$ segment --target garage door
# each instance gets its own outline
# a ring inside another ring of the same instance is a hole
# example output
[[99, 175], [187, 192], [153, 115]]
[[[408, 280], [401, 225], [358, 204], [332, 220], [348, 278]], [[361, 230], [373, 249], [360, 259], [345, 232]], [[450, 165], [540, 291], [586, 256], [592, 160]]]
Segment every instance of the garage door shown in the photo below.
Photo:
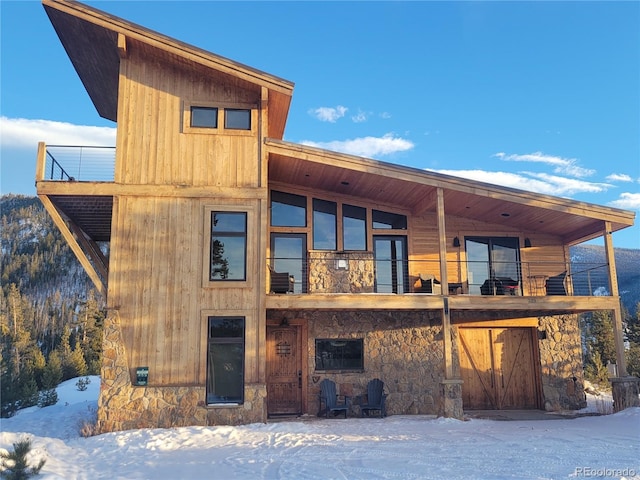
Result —
[[538, 378], [535, 359], [535, 351], [533, 341], [535, 328], [459, 328], [459, 347], [461, 374], [463, 381], [463, 408], [468, 409], [538, 409]]

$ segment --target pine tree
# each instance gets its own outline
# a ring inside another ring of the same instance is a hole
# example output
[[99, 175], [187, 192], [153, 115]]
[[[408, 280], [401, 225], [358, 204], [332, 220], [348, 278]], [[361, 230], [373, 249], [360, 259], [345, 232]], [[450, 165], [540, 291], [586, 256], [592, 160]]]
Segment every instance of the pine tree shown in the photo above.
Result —
[[587, 350], [588, 358], [592, 358], [597, 350], [602, 361], [605, 366], [608, 362], [616, 363], [616, 353], [613, 329], [613, 321], [610, 311], [597, 311], [592, 314], [590, 319], [587, 337]]
[[36, 467], [29, 467], [27, 457], [31, 450], [32, 446], [30, 439], [25, 439], [13, 444], [14, 450], [11, 452], [0, 452], [0, 460], [3, 470], [0, 474], [4, 479], [13, 480], [21, 480], [30, 478], [38, 474], [46, 462], [46, 459], [41, 459]]

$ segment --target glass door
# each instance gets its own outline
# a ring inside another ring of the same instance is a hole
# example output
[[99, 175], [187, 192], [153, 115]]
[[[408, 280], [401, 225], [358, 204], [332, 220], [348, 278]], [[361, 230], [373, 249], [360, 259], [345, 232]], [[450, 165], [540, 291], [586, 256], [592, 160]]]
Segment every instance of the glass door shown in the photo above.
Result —
[[408, 265], [406, 236], [374, 236], [375, 286], [375, 292], [380, 293], [407, 293], [409, 285], [408, 272]]
[[517, 295], [521, 294], [520, 290], [521, 280], [519, 252], [519, 239], [510, 237], [465, 237], [465, 245], [469, 286], [469, 294], [504, 295], [508, 294]]
[[307, 293], [306, 234], [290, 233], [271, 233], [271, 254], [270, 265], [276, 272], [281, 273], [287, 272], [294, 277], [294, 293]]

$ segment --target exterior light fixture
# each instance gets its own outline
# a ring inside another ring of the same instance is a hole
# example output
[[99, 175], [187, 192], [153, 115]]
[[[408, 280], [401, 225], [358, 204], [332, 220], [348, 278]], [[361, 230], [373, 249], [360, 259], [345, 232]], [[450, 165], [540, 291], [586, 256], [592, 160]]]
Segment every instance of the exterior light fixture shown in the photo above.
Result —
[[460, 247], [460, 242], [459, 237], [455, 236], [453, 240], [453, 246], [456, 247]]

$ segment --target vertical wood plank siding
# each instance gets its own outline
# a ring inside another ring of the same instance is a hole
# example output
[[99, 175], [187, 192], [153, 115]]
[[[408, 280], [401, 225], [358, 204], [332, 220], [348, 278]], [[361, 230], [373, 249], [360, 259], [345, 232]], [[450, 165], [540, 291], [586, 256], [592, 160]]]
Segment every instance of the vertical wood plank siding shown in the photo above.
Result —
[[165, 185], [176, 184], [197, 186], [258, 187], [260, 171], [257, 167], [258, 147], [256, 136], [248, 135], [235, 135], [182, 133], [182, 114], [184, 101], [211, 103], [217, 102], [260, 105], [260, 89], [252, 91], [212, 78], [210, 73], [206, 76], [162, 62], [143, 61], [139, 58], [140, 52], [131, 46], [129, 57], [121, 65], [121, 93], [129, 101], [120, 103], [118, 129], [124, 133], [118, 136], [116, 182], [128, 184], [152, 184]]
[[[159, 196], [117, 196], [114, 206], [110, 266], [109, 307], [119, 309], [127, 358], [133, 376], [136, 366], [149, 366], [149, 384], [153, 386], [184, 385], [204, 385], [206, 374], [206, 311], [242, 311], [246, 318], [246, 383], [257, 382], [260, 370], [259, 361], [255, 355], [262, 333], [257, 331], [259, 289], [262, 285], [255, 265], [260, 237], [248, 238], [248, 249], [253, 257], [246, 270], [249, 281], [238, 287], [203, 284], [203, 267], [209, 261], [205, 250], [205, 207], [249, 208], [249, 232], [260, 232], [260, 200]], [[127, 58], [121, 61], [120, 97], [127, 100], [119, 102], [116, 171], [116, 183], [139, 185], [170, 185], [260, 188], [259, 133], [238, 135], [181, 133], [184, 102], [213, 104], [217, 103], [260, 105], [260, 89], [249, 90], [226, 80], [213, 78], [210, 71], [202, 75], [185, 64], [178, 66], [157, 58], [148, 58], [152, 51], [143, 52], [139, 44], [130, 41]]]

